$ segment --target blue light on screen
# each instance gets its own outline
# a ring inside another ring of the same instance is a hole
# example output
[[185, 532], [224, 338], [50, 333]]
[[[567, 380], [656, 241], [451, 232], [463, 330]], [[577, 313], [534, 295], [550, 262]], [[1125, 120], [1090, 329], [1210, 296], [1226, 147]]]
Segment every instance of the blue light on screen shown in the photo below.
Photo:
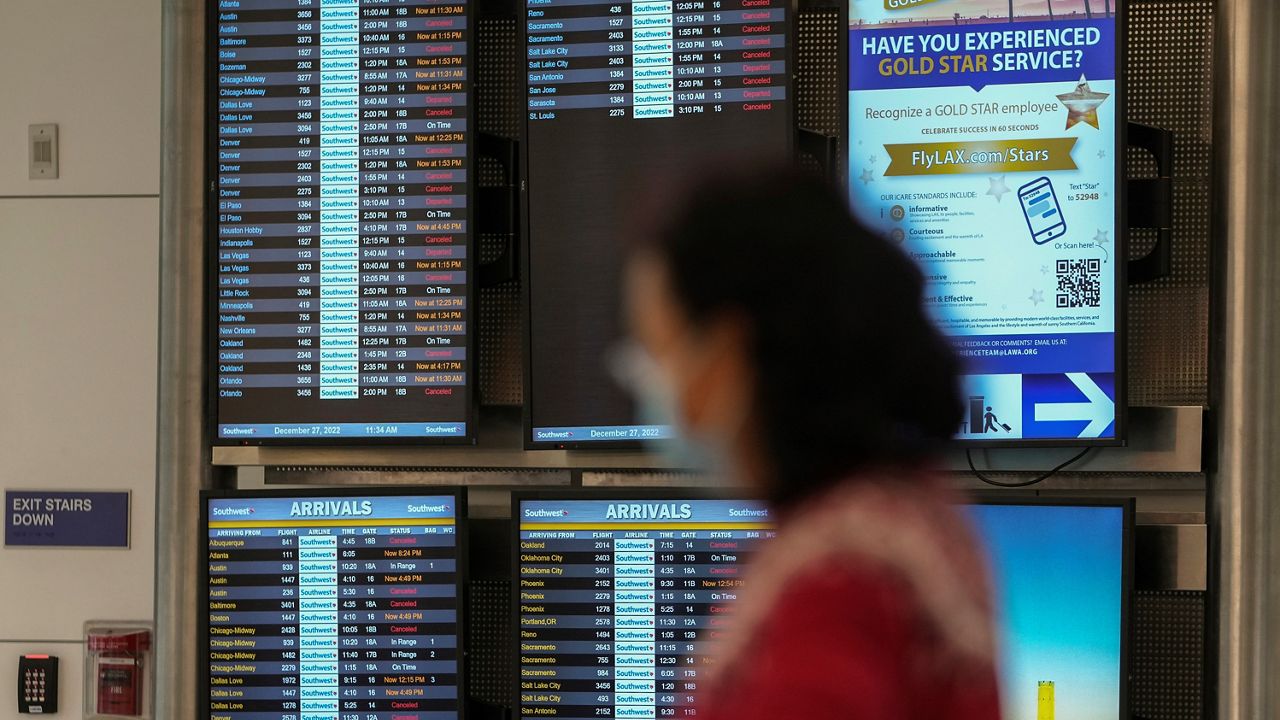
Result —
[[1038, 720], [1039, 683], [1053, 682], [1054, 720], [1120, 720], [1123, 585], [1124, 509], [1116, 506], [1104, 507], [1017, 505], [973, 505], [968, 510], [989, 553], [1000, 618], [1001, 685], [1005, 720]]
[[[1125, 255], [1118, 213], [1125, 187], [1116, 159], [1124, 156], [1123, 66], [1118, 62], [1124, 0], [1090, 5], [1089, 0], [1016, 0], [950, 0], [946, 2], [862, 0], [847, 2], [847, 120], [843, 169], [852, 211], [864, 225], [897, 245], [923, 269], [928, 313], [962, 359], [966, 414], [956, 429], [957, 440], [984, 444], [1021, 442], [1108, 443], [1122, 436], [1123, 364], [1119, 363], [1121, 305], [1126, 294], [1119, 281]], [[980, 47], [991, 37], [1010, 42], [997, 53], [957, 54]], [[1040, 54], [1072, 59], [1052, 66], [1029, 61]], [[1066, 393], [1042, 391], [1068, 382]], [[1082, 36], [1090, 40], [1077, 46], [1071, 38]]]

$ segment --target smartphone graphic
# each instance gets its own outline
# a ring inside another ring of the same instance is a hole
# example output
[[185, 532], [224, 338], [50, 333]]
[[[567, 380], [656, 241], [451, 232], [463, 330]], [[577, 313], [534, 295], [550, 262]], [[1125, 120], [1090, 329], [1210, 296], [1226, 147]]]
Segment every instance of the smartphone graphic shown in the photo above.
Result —
[[1020, 187], [1018, 191], [1018, 195], [1025, 218], [1034, 243], [1039, 245], [1047, 243], [1065, 235], [1067, 228], [1051, 181], [1046, 177], [1041, 177]]

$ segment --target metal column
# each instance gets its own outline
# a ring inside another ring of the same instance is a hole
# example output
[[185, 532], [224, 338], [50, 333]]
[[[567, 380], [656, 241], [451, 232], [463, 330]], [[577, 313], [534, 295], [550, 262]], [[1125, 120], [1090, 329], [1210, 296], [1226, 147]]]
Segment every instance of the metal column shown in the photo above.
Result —
[[1211, 483], [1211, 556], [1215, 561], [1211, 586], [1216, 590], [1217, 676], [1217, 717], [1223, 720], [1257, 720], [1280, 717], [1280, 66], [1280, 5], [1273, 0], [1221, 0], [1218, 4], [1214, 134], [1215, 143], [1214, 200], [1218, 293], [1215, 384], [1218, 435], [1216, 464]]
[[203, 419], [204, 296], [203, 189], [204, 151], [204, 0], [162, 0], [162, 106], [159, 359], [155, 573], [156, 653], [157, 664], [154, 715], [158, 720], [193, 720], [197, 717], [198, 689], [197, 587], [200, 578], [198, 493], [210, 478]]

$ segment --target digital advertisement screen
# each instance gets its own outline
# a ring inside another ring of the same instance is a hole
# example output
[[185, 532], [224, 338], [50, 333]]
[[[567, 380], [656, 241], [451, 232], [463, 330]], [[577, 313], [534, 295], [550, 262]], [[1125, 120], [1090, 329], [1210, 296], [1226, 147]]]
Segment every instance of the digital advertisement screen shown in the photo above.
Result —
[[211, 4], [210, 223], [213, 400], [218, 444], [299, 443], [370, 440], [465, 441], [473, 435], [468, 365], [471, 353], [470, 166], [468, 3], [449, 0], [226, 0]]
[[925, 302], [967, 365], [964, 387], [966, 417], [956, 436], [961, 440], [988, 443], [1026, 442], [1105, 443], [1123, 439], [1116, 407], [1123, 407], [1118, 338], [1123, 253], [1118, 220], [1123, 111], [1118, 80], [1119, 0], [855, 0], [849, 3], [847, 182], [854, 210], [862, 221], [900, 245], [923, 268], [927, 283]]
[[357, 717], [361, 720], [456, 720], [459, 716], [459, 503], [456, 495], [288, 495], [207, 497], [206, 682], [205, 717], [214, 720], [256, 720], [285, 718], [320, 720]]
[[992, 505], [969, 506], [969, 513], [989, 554], [997, 596], [1000, 624], [999, 648], [1004, 719], [1009, 720], [1122, 720], [1123, 679], [1127, 672], [1123, 664], [1125, 585], [1125, 508], [1118, 506]]
[[699, 644], [720, 634], [742, 587], [742, 571], [756, 544], [774, 536], [772, 512], [756, 501], [655, 498], [595, 500], [517, 499], [518, 532], [516, 594], [519, 637], [519, 720], [552, 717], [564, 719], [684, 717], [696, 704], [699, 679], [710, 659]]
[[527, 111], [525, 142], [527, 267], [525, 279], [529, 317], [526, 445], [546, 446], [613, 443], [668, 438], [670, 428], [638, 425], [631, 404], [606, 367], [605, 356], [620, 336], [620, 273], [626, 232], [634, 226], [658, 188], [683, 179], [716, 160], [778, 159], [790, 152], [793, 128], [790, 92], [789, 3], [785, 0], [661, 0], [617, 3], [604, 0], [525, 0]]

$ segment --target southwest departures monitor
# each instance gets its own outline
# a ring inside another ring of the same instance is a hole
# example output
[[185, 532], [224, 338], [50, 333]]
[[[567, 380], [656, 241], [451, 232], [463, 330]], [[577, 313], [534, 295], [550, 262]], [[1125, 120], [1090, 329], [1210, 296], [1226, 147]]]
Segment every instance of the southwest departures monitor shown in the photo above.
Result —
[[204, 717], [208, 720], [401, 720], [458, 720], [461, 706], [460, 539], [458, 494], [415, 495], [366, 489], [354, 492], [292, 493], [285, 492], [212, 494], [204, 496], [207, 562], [204, 623]]
[[794, 127], [791, 102], [790, 0], [524, 0], [526, 105], [525, 152], [528, 338], [526, 444], [531, 447], [588, 446], [666, 438], [670, 428], [637, 424], [630, 402], [610, 377], [605, 362], [607, 351], [620, 336], [617, 295], [626, 230], [636, 226], [657, 188], [670, 187], [711, 162], [777, 159], [790, 152]]
[[210, 3], [210, 205], [212, 397], [217, 444], [360, 442], [467, 442], [473, 435], [473, 402], [469, 386], [472, 357], [470, 118], [469, 5], [463, 0], [220, 0]]

